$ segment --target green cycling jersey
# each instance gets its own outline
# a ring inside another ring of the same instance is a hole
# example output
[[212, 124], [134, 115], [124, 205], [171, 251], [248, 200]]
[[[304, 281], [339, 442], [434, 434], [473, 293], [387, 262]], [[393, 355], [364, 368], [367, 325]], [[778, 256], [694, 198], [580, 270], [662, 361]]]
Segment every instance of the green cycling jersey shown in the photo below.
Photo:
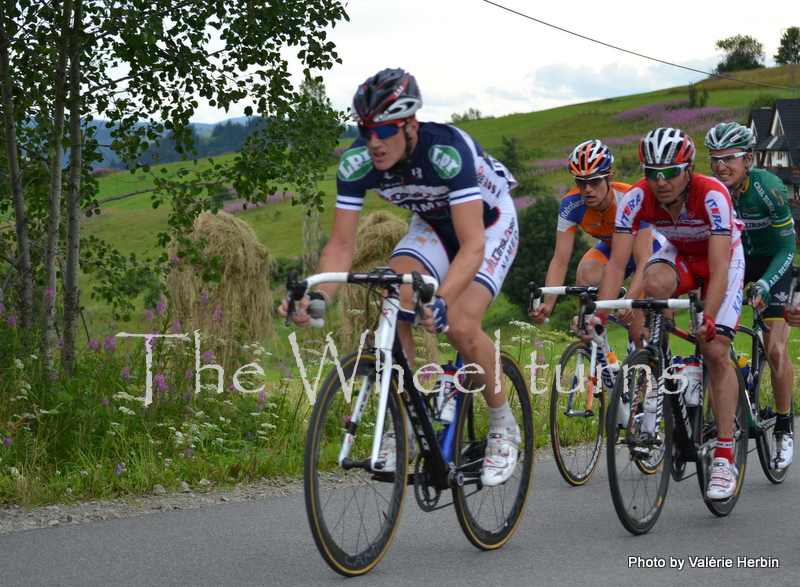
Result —
[[738, 216], [744, 224], [742, 238], [745, 254], [754, 257], [773, 257], [761, 280], [770, 288], [788, 271], [793, 261], [796, 247], [794, 225], [784, 183], [776, 176], [763, 169], [753, 169], [749, 174], [738, 196], [731, 199]]

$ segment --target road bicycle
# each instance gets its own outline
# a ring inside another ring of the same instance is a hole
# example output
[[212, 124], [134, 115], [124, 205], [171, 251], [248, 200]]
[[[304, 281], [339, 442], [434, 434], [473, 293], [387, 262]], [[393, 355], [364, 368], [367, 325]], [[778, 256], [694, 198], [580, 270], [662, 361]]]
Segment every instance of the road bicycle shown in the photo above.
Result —
[[[605, 347], [594, 339], [591, 343], [576, 341], [567, 346], [559, 359], [550, 394], [549, 428], [552, 448], [558, 470], [566, 482], [574, 486], [581, 486], [591, 478], [599, 462], [604, 435], [606, 406], [606, 392], [610, 393], [616, 379], [616, 368], [612, 368]], [[599, 289], [595, 286], [567, 286], [539, 287], [532, 281], [529, 285], [530, 291], [529, 316], [538, 307], [543, 294], [587, 296], [595, 300]], [[618, 322], [613, 315], [608, 320], [627, 329], [627, 325]], [[623, 287], [620, 298], [627, 292]]]
[[[689, 292], [689, 299], [656, 299], [593, 301], [586, 297], [582, 299], [581, 328], [586, 331], [585, 318], [597, 309], [635, 309], [648, 311], [645, 327], [649, 329], [649, 336], [644, 347], [628, 355], [617, 378], [609, 402], [607, 424], [607, 459], [611, 494], [617, 516], [628, 531], [636, 535], [644, 534], [654, 526], [663, 508], [670, 478], [680, 481], [686, 478], [686, 464], [694, 461], [698, 481], [705, 504], [714, 515], [725, 516], [731, 512], [738, 500], [744, 478], [748, 447], [748, 402], [741, 370], [735, 367], [738, 399], [734, 420], [734, 464], [739, 472], [738, 484], [732, 497], [726, 500], [710, 500], [706, 495], [716, 441], [716, 425], [710, 403], [706, 401], [709, 378], [694, 336], [678, 327], [664, 316], [664, 309], [690, 309], [693, 330], [698, 330], [703, 304], [694, 292]], [[684, 393], [687, 378], [676, 371], [669, 345], [669, 333], [694, 344], [695, 356], [700, 358], [702, 377], [695, 405], [688, 405]], [[731, 361], [737, 366], [732, 350]]]
[[[776, 456], [772, 454], [771, 442], [777, 414], [772, 390], [763, 389], [762, 384], [768, 362], [762, 334], [771, 332], [759, 310], [753, 307], [753, 328], [746, 327], [740, 324], [737, 329], [738, 333], [748, 336], [751, 340], [750, 360], [744, 363], [739, 362], [740, 367], [747, 374], [745, 384], [747, 389], [748, 407], [749, 437], [755, 439], [756, 450], [762, 468], [767, 478], [774, 484], [782, 484], [790, 468], [778, 469], [775, 462]], [[793, 266], [793, 280], [789, 300], [796, 289], [796, 284], [800, 267]], [[757, 294], [757, 288], [751, 286], [747, 293], [747, 298], [754, 298]]]
[[[388, 268], [379, 268], [367, 273], [321, 273], [298, 282], [296, 273], [291, 273], [286, 287], [291, 301], [301, 299], [309, 288], [324, 282], [360, 284], [381, 295], [381, 307], [373, 346], [345, 356], [330, 372], [320, 388], [309, 423], [304, 466], [305, 499], [311, 531], [322, 557], [333, 570], [345, 576], [358, 576], [371, 570], [386, 553], [395, 534], [404, 504], [407, 484], [413, 485], [416, 501], [425, 512], [453, 505], [463, 532], [472, 544], [481, 550], [492, 550], [504, 545], [515, 532], [524, 512], [532, 480], [534, 460], [534, 431], [530, 392], [521, 368], [511, 355], [499, 350], [496, 359], [502, 370], [502, 383], [520, 429], [519, 459], [514, 475], [500, 486], [486, 487], [480, 481], [488, 430], [488, 407], [467, 375], [478, 367], [455, 362], [461, 392], [456, 395], [456, 410], [451, 425], [438, 425], [431, 416], [434, 399], [420, 384], [410, 367], [397, 334], [400, 284], [413, 285], [417, 320], [439, 286], [434, 278], [416, 273], [398, 274]], [[382, 439], [391, 426], [395, 435], [397, 454], [395, 472], [384, 472], [378, 458]], [[419, 450], [409, 475], [409, 432]], [[441, 496], [449, 489], [453, 500], [444, 504]]]

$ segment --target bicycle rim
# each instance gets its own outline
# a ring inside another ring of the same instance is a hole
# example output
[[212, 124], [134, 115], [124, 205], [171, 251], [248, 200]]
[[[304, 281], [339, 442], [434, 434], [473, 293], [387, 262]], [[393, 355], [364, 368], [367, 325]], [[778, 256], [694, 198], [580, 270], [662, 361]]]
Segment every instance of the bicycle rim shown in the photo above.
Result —
[[[532, 480], [534, 461], [534, 437], [533, 418], [530, 395], [526, 380], [517, 362], [505, 352], [501, 352], [501, 360], [505, 388], [509, 403], [520, 429], [521, 440], [519, 458], [515, 471], [509, 480], [500, 485], [492, 487], [483, 486], [480, 482], [453, 488], [455, 510], [462, 529], [469, 541], [479, 549], [490, 550], [498, 548], [507, 542], [516, 530], [524, 512]], [[485, 452], [488, 429], [488, 408], [481, 393], [464, 394], [462, 408], [457, 419], [455, 465], [468, 474], [480, 473]]]
[[591, 379], [594, 374], [590, 373], [591, 346], [582, 342], [575, 342], [568, 346], [561, 357], [551, 390], [550, 403], [550, 434], [553, 451], [558, 469], [565, 481], [571, 485], [578, 486], [585, 484], [591, 477], [597, 466], [602, 447], [605, 407], [602, 380], [593, 385]]
[[[715, 515], [719, 517], [727, 516], [733, 509], [737, 503], [744, 480], [749, 442], [746, 397], [743, 377], [738, 365], [732, 360], [737, 381], [738, 391], [738, 399], [734, 421], [734, 465], [739, 473], [737, 486], [733, 496], [726, 500], [710, 500], [705, 497], [708, 484], [710, 478], [714, 452], [713, 448], [707, 451], [701, 460], [697, 462], [698, 481], [707, 507]], [[705, 417], [701, 442], [703, 444], [716, 437], [717, 433], [716, 426], [710, 402], [706, 400]]]
[[[378, 402], [375, 356], [364, 352], [359, 358], [357, 354], [347, 355], [340, 365], [347, 384], [353, 386], [351, 403], [346, 402], [339, 374], [336, 369], [331, 370], [322, 386], [309, 423], [304, 469], [306, 508], [312, 534], [322, 557], [333, 570], [345, 576], [361, 575], [372, 569], [385, 554], [394, 536], [403, 507], [407, 472], [407, 440], [405, 420], [394, 380], [390, 389], [385, 430], [375, 431]], [[354, 460], [370, 459], [373, 435], [383, 435], [391, 421], [402, 424], [394, 426], [397, 445], [396, 474], [383, 473], [377, 475], [360, 468], [344, 470], [337, 463], [345, 432], [345, 425], [351, 415], [359, 391], [363, 385], [373, 386], [361, 419], [355, 430], [349, 456]]]
[[[779, 469], [773, 468], [772, 438], [774, 431], [774, 420], [776, 416], [774, 396], [771, 389], [765, 389], [762, 385], [762, 381], [770, 381], [769, 374], [769, 367], [763, 354], [761, 358], [762, 370], [751, 393], [757, 411], [757, 423], [770, 420], [771, 424], [756, 434], [756, 449], [762, 469], [769, 481], [776, 485], [783, 482], [790, 468]], [[764, 349], [759, 346], [761, 354]]]
[[[643, 435], [644, 416], [643, 409], [644, 398], [648, 383], [657, 387], [657, 364], [650, 350], [640, 349], [628, 356], [617, 378], [609, 403], [607, 422], [607, 458], [610, 487], [614, 507], [621, 524], [631, 533], [637, 535], [644, 534], [654, 526], [662, 510], [669, 483], [673, 440], [672, 414], [668, 402], [664, 402], [662, 418], [650, 436]], [[626, 394], [629, 398], [628, 403], [622, 400]]]

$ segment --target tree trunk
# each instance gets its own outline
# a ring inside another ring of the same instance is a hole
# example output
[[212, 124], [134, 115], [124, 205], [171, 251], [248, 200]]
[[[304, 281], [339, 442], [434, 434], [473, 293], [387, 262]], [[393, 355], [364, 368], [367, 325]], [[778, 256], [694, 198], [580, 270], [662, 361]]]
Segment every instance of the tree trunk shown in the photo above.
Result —
[[[21, 328], [26, 329], [31, 327], [32, 321], [33, 290], [27, 215], [22, 184], [18, 146], [16, 138], [16, 130], [12, 89], [10, 79], [10, 71], [8, 47], [9, 39], [5, 26], [6, 16], [3, 3], [0, 3], [0, 81], [2, 97], [3, 121], [9, 172], [9, 177], [15, 220], [15, 229], [17, 240], [17, 253], [14, 265], [19, 281], [19, 311], [21, 318]], [[0, 297], [4, 297], [5, 292], [0, 292]]]
[[[66, 199], [67, 233], [64, 285], [64, 343], [62, 353], [62, 362], [66, 373], [70, 374], [74, 371], [77, 343], [78, 322], [81, 309], [78, 283], [80, 246], [80, 220], [82, 153], [81, 111], [82, 105], [80, 84], [81, 80], [81, 66], [80, 62], [81, 48], [72, 46], [69, 76], [70, 106], [70, 165]], [[79, 30], [82, 17], [82, 2], [78, 0], [75, 4], [74, 14], [75, 30]]]
[[[46, 367], [50, 372], [53, 368], [53, 351], [55, 340], [55, 317], [57, 281], [56, 263], [58, 255], [59, 233], [61, 218], [62, 176], [64, 122], [67, 76], [67, 63], [69, 43], [69, 35], [63, 34], [61, 40], [55, 72], [55, 93], [53, 121], [53, 154], [50, 171], [50, 188], [47, 232], [45, 254], [45, 290], [43, 298], [43, 312], [44, 318], [42, 343]], [[72, 0], [66, 0], [63, 7], [62, 30], [66, 32], [70, 27]]]

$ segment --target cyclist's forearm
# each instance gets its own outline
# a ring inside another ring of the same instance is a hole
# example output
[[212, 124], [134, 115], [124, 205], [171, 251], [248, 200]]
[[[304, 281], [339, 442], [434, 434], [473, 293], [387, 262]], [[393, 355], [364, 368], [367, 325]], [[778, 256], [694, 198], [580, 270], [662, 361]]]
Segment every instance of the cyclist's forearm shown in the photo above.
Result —
[[796, 247], [795, 236], [793, 232], [790, 234], [779, 237], [778, 242], [778, 249], [769, 264], [764, 274], [761, 278], [767, 285], [768, 290], [790, 269], [794, 260]]

